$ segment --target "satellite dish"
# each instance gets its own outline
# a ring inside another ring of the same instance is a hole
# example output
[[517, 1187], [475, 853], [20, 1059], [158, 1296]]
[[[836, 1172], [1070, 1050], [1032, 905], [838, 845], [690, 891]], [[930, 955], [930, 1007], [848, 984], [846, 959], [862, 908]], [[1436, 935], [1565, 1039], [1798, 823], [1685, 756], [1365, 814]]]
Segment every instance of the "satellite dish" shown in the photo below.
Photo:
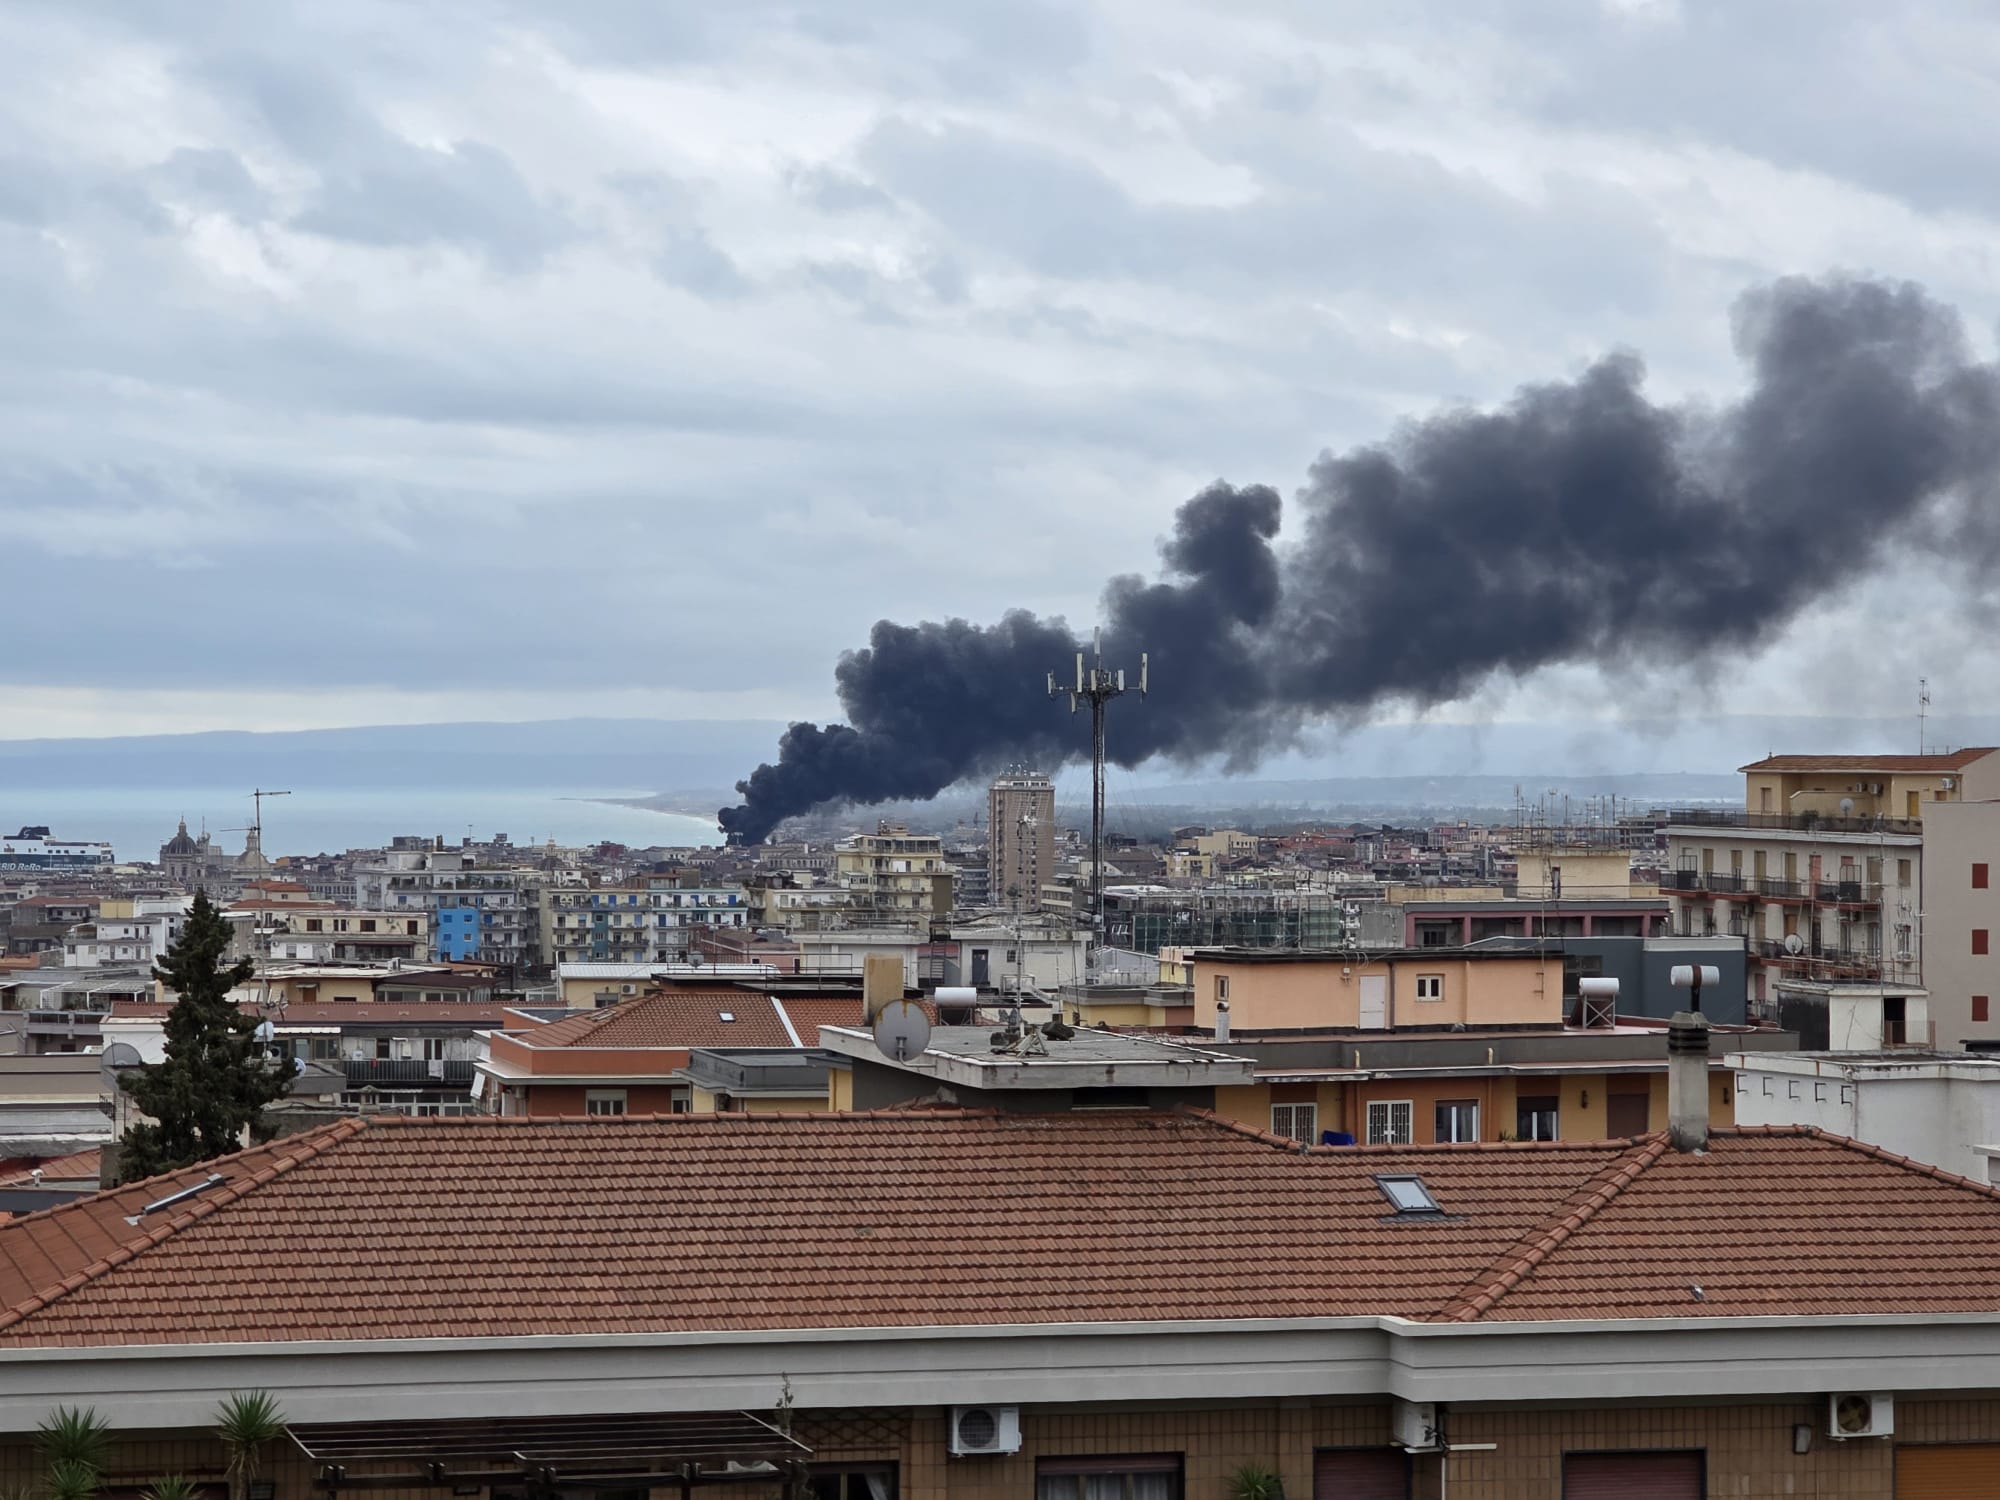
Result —
[[907, 1061], [921, 1054], [928, 1045], [931, 1033], [930, 1022], [922, 1007], [906, 998], [885, 1003], [873, 1024], [873, 1038], [878, 1049], [885, 1057], [898, 1062]]
[[123, 1069], [143, 1066], [143, 1056], [134, 1045], [121, 1041], [116, 1041], [105, 1045], [100, 1055], [100, 1071], [108, 1075]]
[[1805, 945], [1802, 937], [1796, 933], [1785, 935], [1783, 946], [1788, 954], [1796, 955], [1803, 951]]
[[1845, 817], [1853, 814], [1855, 807], [1854, 799], [1850, 797], [1843, 797], [1839, 803], [1840, 813]]
[[275, 1037], [275, 1028], [268, 1019], [259, 1023], [254, 1034], [257, 1040], [263, 1043], [269, 1043]]

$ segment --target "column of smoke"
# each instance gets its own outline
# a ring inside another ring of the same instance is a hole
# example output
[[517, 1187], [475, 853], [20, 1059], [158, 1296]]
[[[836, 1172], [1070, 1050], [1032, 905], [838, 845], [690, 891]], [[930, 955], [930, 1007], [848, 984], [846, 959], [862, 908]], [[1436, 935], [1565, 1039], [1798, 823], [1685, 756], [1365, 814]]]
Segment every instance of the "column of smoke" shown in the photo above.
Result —
[[[1573, 381], [1527, 386], [1497, 412], [1451, 411], [1408, 425], [1383, 444], [1320, 458], [1294, 505], [1297, 540], [1280, 545], [1281, 499], [1270, 487], [1215, 484], [1177, 510], [1157, 581], [1114, 577], [1102, 601], [1107, 662], [1129, 664], [1149, 650], [1155, 691], [1146, 710], [1121, 715], [1113, 745], [1121, 765], [1160, 756], [1247, 768], [1313, 721], [1358, 722], [1388, 701], [1427, 706], [1462, 698], [1489, 678], [1562, 663], [1686, 662], [1750, 648], [1839, 585], [1881, 565], [1891, 545], [1981, 562], [1999, 534], [1991, 494], [2000, 447], [2000, 377], [1971, 357], [1957, 315], [1912, 285], [1845, 279], [1779, 281], [1741, 299], [1733, 329], [1751, 384], [1732, 407], [1666, 408], [1644, 398], [1640, 361], [1623, 353], [1602, 359]], [[923, 798], [1014, 761], [1053, 766], [1088, 755], [1087, 738], [1040, 690], [1047, 670], [1070, 663], [1084, 638], [1061, 620], [1013, 611], [996, 624], [883, 622], [835, 671], [848, 724], [790, 726], [777, 756], [738, 785], [744, 803], [719, 815], [732, 842], [760, 842], [784, 818], [824, 806]]]

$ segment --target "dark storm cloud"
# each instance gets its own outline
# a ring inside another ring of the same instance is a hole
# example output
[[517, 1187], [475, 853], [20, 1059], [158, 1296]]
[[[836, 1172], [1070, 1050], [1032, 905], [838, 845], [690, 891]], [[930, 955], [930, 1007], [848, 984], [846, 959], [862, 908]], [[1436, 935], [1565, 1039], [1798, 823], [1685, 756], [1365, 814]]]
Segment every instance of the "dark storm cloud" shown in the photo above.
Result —
[[[1386, 443], [1321, 458], [1299, 500], [1305, 523], [1296, 545], [1279, 551], [1280, 500], [1269, 488], [1214, 485], [1178, 510], [1156, 582], [1115, 578], [1103, 597], [1110, 661], [1127, 667], [1151, 652], [1155, 701], [1121, 718], [1115, 758], [1129, 766], [1158, 755], [1251, 767], [1315, 717], [1361, 718], [1391, 699], [1424, 705], [1461, 699], [1491, 677], [1575, 662], [1716, 659], [1765, 639], [1811, 602], [1883, 565], [1897, 539], [1942, 516], [1953, 534], [2000, 536], [2000, 372], [1971, 358], [1958, 316], [1910, 284], [1793, 278], [1746, 296], [1736, 310], [1737, 343], [1753, 380], [1743, 400], [1706, 416], [1647, 400], [1635, 356], [1607, 356], [1573, 381], [1527, 386], [1498, 411], [1448, 411], [1405, 427]], [[1019, 760], [1054, 766], [1085, 752], [1074, 730], [1031, 690], [1038, 668], [1064, 667], [1081, 644], [1063, 623], [1014, 612], [986, 629], [962, 621], [876, 626], [867, 648], [844, 655], [835, 675], [849, 725], [794, 725], [770, 763], [741, 783], [745, 804], [720, 814], [732, 837], [760, 841], [785, 817], [823, 804], [931, 796], [959, 779]], [[1769, 547], [1782, 538], [1784, 567], [1768, 567]]]

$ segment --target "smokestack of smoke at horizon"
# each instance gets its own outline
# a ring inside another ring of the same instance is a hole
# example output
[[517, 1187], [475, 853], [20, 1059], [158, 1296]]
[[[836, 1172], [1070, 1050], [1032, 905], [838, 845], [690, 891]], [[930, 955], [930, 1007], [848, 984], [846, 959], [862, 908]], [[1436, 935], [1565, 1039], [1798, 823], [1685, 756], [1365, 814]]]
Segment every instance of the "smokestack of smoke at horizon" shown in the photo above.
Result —
[[[2000, 552], [2000, 518], [1991, 502], [2000, 467], [2000, 373], [1972, 358], [1957, 314], [1908, 282], [1789, 278], [1744, 295], [1734, 310], [1735, 342], [1752, 378], [1742, 399], [1718, 410], [1656, 406], [1642, 395], [1643, 365], [1629, 353], [1605, 356], [1572, 381], [1526, 386], [1497, 411], [1451, 410], [1403, 426], [1388, 442], [1318, 459], [1297, 499], [1298, 541], [1277, 546], [1283, 503], [1270, 487], [1214, 484], [1178, 508], [1157, 581], [1114, 577], [1103, 598], [1106, 663], [1130, 666], [1151, 653], [1151, 705], [1120, 718], [1111, 749], [1118, 764], [1216, 758], [1244, 770], [1318, 720], [1357, 722], [1390, 701], [1424, 707], [1462, 699], [1492, 677], [1562, 664], [1705, 660], [1756, 646], [1829, 588], [1881, 566], [1893, 549], [1927, 550], [1985, 569]], [[785, 818], [824, 806], [924, 798], [1015, 760], [1054, 768], [1090, 753], [1063, 704], [1046, 701], [1039, 685], [1084, 645], [1064, 621], [1015, 610], [995, 624], [878, 622], [867, 647], [844, 654], [835, 673], [848, 724], [792, 724], [777, 757], [737, 785], [744, 803], [718, 815], [732, 842], [760, 842]]]

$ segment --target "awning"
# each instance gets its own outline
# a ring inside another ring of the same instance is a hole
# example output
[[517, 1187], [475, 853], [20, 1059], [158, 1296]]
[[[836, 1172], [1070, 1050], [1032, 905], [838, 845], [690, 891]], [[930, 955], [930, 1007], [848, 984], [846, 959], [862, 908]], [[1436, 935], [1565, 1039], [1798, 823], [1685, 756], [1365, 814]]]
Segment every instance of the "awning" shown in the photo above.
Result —
[[286, 1429], [306, 1457], [318, 1465], [317, 1483], [325, 1488], [413, 1488], [522, 1480], [541, 1485], [586, 1485], [645, 1479], [659, 1485], [742, 1482], [761, 1464], [781, 1469], [809, 1460], [811, 1450], [763, 1418], [740, 1412], [552, 1416], [542, 1415], [394, 1422], [292, 1424]]

